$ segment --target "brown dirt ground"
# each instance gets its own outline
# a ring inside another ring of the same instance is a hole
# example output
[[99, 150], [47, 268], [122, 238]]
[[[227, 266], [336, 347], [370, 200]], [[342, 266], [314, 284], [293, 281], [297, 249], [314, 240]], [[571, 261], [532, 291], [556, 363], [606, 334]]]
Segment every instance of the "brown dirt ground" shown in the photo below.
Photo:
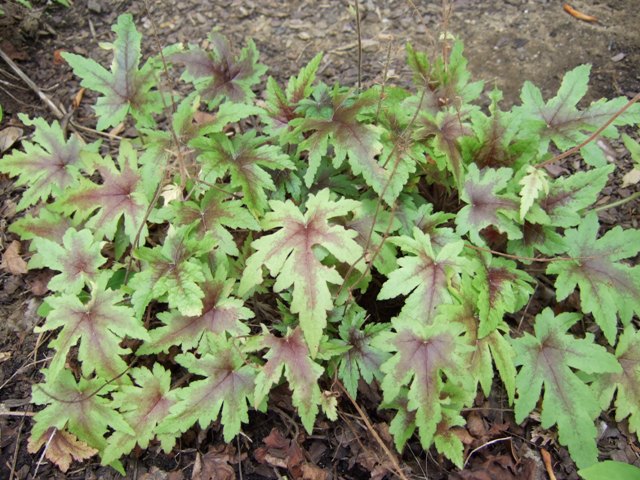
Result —
[[[52, 100], [68, 109], [79, 87], [68, 66], [55, 60], [55, 50], [63, 49], [89, 56], [107, 64], [109, 53], [99, 48], [99, 43], [114, 39], [110, 28], [120, 13], [131, 12], [146, 39], [146, 53], [157, 51], [159, 45], [203, 41], [213, 26], [221, 30], [236, 45], [242, 45], [246, 37], [253, 37], [270, 72], [281, 84], [319, 51], [325, 51], [320, 77], [325, 81], [354, 86], [358, 75], [355, 17], [348, 1], [270, 0], [180, 0], [116, 1], [76, 0], [69, 10], [51, 2], [34, 1], [35, 8], [27, 11], [11, 1], [0, 1], [6, 15], [0, 18], [0, 46]], [[540, 86], [546, 98], [553, 95], [565, 71], [584, 63], [592, 64], [592, 85], [586, 100], [623, 95], [631, 97], [640, 91], [640, 34], [638, 29], [637, 0], [573, 1], [572, 6], [598, 18], [596, 23], [582, 22], [564, 12], [562, 2], [553, 0], [456, 0], [447, 21], [449, 31], [464, 40], [471, 71], [490, 86], [494, 84], [505, 92], [504, 108], [516, 102], [525, 78]], [[33, 353], [39, 340], [31, 331], [37, 321], [38, 289], [44, 281], [31, 275], [19, 277], [0, 272], [0, 478], [32, 479], [39, 459], [25, 450], [30, 418], [6, 414], [10, 411], [31, 411], [28, 402], [31, 383], [38, 377]], [[404, 62], [404, 43], [408, 41], [429, 51], [444, 26], [440, 1], [366, 0], [361, 2], [363, 53], [362, 79], [365, 86], [382, 81], [388, 47], [390, 52], [388, 71], [389, 82], [406, 85], [410, 76]], [[128, 478], [163, 479], [190, 478], [197, 465], [227, 464], [211, 477], [201, 469], [193, 478], [232, 478], [229, 471], [243, 472], [244, 478], [276, 478], [287, 471], [267, 468], [255, 460], [255, 451], [273, 426], [285, 431], [298, 427], [285, 414], [268, 416], [256, 414], [246, 431], [249, 437], [228, 448], [238, 448], [242, 455], [219, 448], [219, 437], [210, 431], [184, 442], [191, 446], [170, 457], [154, 450], [137, 451], [128, 465]], [[496, 442], [474, 455], [465, 473], [448, 472], [446, 463], [412, 443], [402, 458], [412, 478], [451, 479], [518, 478], [546, 478], [537, 448], [521, 438], [544, 440], [548, 434], [512, 425], [488, 438], [511, 437], [511, 441]], [[333, 478], [368, 478], [371, 470], [383, 479], [386, 463], [384, 456], [359, 422], [346, 416], [336, 426], [320, 425], [319, 434], [304, 441], [304, 454]], [[17, 112], [54, 119], [47, 107], [0, 60], [0, 102], [4, 110], [3, 126], [19, 124]], [[605, 418], [601, 421], [609, 427], [599, 443], [608, 458], [637, 463], [638, 451], [626, 441], [626, 426]], [[14, 238], [5, 231], [15, 211], [15, 193], [9, 180], [0, 177], [0, 243], [4, 249]], [[37, 478], [112, 478], [112, 473], [94, 464], [75, 465], [65, 476], [46, 463], [39, 466]], [[639, 202], [632, 202], [615, 211], [605, 211], [601, 217], [605, 223], [636, 227]], [[546, 446], [552, 452], [556, 477], [560, 479], [578, 478], [565, 450], [552, 442]], [[634, 187], [620, 190], [618, 177], [606, 191], [602, 203], [631, 194]], [[90, 127], [94, 121], [87, 98], [75, 117], [77, 122]], [[629, 169], [629, 159], [616, 142], [610, 148], [623, 173]], [[384, 439], [384, 417], [375, 417]], [[219, 449], [203, 457], [199, 453], [214, 445]], [[515, 465], [509, 443], [520, 459], [520, 465]], [[494, 414], [493, 427], [507, 420]]]

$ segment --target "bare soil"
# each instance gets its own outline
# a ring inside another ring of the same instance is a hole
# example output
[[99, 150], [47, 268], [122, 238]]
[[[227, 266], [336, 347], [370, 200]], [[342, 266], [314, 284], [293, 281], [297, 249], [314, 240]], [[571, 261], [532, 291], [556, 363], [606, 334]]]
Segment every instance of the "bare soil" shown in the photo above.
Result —
[[[584, 22], [566, 13], [560, 0], [456, 0], [450, 15], [444, 15], [440, 1], [364, 0], [360, 5], [363, 54], [361, 75], [364, 86], [382, 82], [386, 65], [388, 83], [408, 85], [410, 77], [403, 54], [406, 41], [430, 52], [444, 28], [464, 40], [470, 67], [475, 77], [504, 90], [504, 108], [518, 102], [519, 92], [525, 79], [537, 84], [547, 99], [555, 93], [565, 72], [582, 63], [592, 64], [592, 84], [585, 101], [622, 96], [632, 97], [640, 91], [640, 36], [637, 0], [574, 1], [571, 6], [597, 18], [597, 22]], [[35, 1], [31, 11], [11, 1], [0, 1], [5, 16], [0, 17], [0, 46], [53, 101], [68, 110], [80, 86], [67, 65], [56, 57], [59, 50], [71, 51], [108, 63], [110, 53], [100, 48], [100, 43], [113, 40], [112, 26], [120, 13], [132, 12], [141, 31], [146, 55], [158, 51], [159, 47], [177, 42], [202, 43], [212, 28], [220, 29], [239, 50], [249, 36], [254, 39], [270, 74], [282, 84], [320, 50], [326, 53], [319, 72], [321, 80], [355, 86], [358, 78], [356, 21], [352, 2], [296, 0], [180, 0], [116, 1], [76, 0], [70, 9], [51, 2]], [[0, 272], [0, 478], [21, 479], [36, 478], [113, 478], [113, 472], [88, 462], [74, 466], [64, 475], [45, 462], [36, 467], [39, 457], [26, 451], [32, 409], [29, 405], [30, 386], [35, 380], [42, 355], [35, 352], [44, 340], [31, 333], [38, 320], [36, 312], [44, 280], [31, 274], [21, 276]], [[199, 478], [277, 478], [288, 471], [263, 461], [266, 454], [272, 454], [278, 439], [267, 435], [276, 427], [290, 440], [299, 426], [284, 413], [267, 415], [256, 414], [244, 437], [234, 445], [223, 446], [215, 428], [184, 439], [185, 448], [166, 456], [154, 448], [134, 452], [127, 464], [127, 478], [164, 479]], [[547, 478], [539, 451], [542, 442], [552, 455], [552, 466], [558, 479], [578, 479], [575, 469], [565, 449], [556, 444], [552, 434], [536, 430], [535, 425], [517, 426], [510, 415], [488, 410], [469, 415], [469, 422], [484, 430], [488, 441], [504, 437], [473, 455], [465, 471], [455, 473], [445, 461], [411, 443], [401, 459], [410, 478], [488, 479]], [[337, 424], [320, 425], [318, 435], [300, 440], [301, 452], [286, 451], [285, 457], [300, 454], [330, 478], [392, 478], [384, 454], [358, 419], [345, 414]], [[50, 109], [0, 60], [0, 101], [5, 117], [0, 128], [21, 124], [16, 115], [21, 112], [54, 120]], [[640, 449], [632, 443], [625, 424], [617, 424], [610, 418], [602, 418], [603, 434], [599, 444], [606, 457], [638, 464]], [[16, 193], [9, 179], [1, 177], [0, 186], [0, 245], [5, 249], [15, 238], [5, 230], [15, 214]], [[637, 227], [639, 203], [633, 202], [601, 216], [606, 223]], [[76, 121], [89, 127], [95, 123], [88, 96], [76, 115]], [[618, 177], [605, 193], [607, 202], [630, 194], [635, 187], [620, 190]], [[630, 162], [619, 144], [609, 146], [624, 174]], [[386, 418], [369, 408], [380, 435], [386, 440]], [[483, 406], [499, 405], [501, 400], [491, 397]], [[209, 465], [223, 466], [209, 474]], [[294, 474], [294, 478], [324, 478]]]

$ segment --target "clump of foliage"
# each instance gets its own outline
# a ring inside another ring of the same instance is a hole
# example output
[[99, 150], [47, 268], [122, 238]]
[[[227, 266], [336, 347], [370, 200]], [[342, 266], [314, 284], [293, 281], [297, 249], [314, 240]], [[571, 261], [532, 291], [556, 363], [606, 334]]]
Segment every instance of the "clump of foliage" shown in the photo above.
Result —
[[[52, 359], [33, 391], [33, 402], [44, 407], [34, 416], [31, 443], [40, 446], [58, 432], [82, 445], [84, 457], [97, 453], [102, 462], [122, 471], [121, 459], [137, 445], [145, 449], [153, 441], [169, 452], [184, 431], [218, 422], [225, 441], [231, 441], [249, 420], [250, 410], [268, 410], [271, 390], [286, 383], [293, 407], [310, 434], [319, 415], [336, 418], [337, 380], [356, 402], [365, 383], [379, 386], [398, 450], [416, 433], [425, 449], [433, 446], [461, 468], [465, 449], [454, 429], [465, 424], [463, 410], [494, 388], [503, 389], [519, 423], [535, 410], [544, 429], [557, 425], [560, 440], [581, 469], [597, 462], [595, 419], [612, 404], [617, 420], [628, 418], [630, 431], [640, 431], [640, 410], [634, 393], [640, 384], [640, 333], [632, 321], [640, 312], [640, 268], [624, 262], [640, 252], [640, 231], [616, 227], [602, 234], [594, 205], [614, 168], [588, 136], [626, 106], [624, 97], [577, 108], [587, 88], [589, 66], [581, 66], [566, 74], [557, 95], [546, 102], [533, 84], [524, 84], [519, 105], [506, 112], [500, 108], [501, 92], [491, 91], [488, 111], [477, 105], [484, 84], [470, 81], [460, 41], [452, 43], [445, 58], [431, 59], [408, 44], [407, 56], [413, 75], [412, 89], [376, 86], [360, 92], [314, 79], [323, 57], [318, 55], [283, 87], [269, 76], [261, 99], [253, 93], [266, 71], [251, 40], [236, 56], [223, 36], [211, 34], [209, 51], [193, 46], [173, 45], [141, 66], [140, 37], [129, 14], [121, 16], [116, 25], [111, 70], [76, 54], [62, 54], [86, 87], [100, 93], [95, 108], [100, 130], [131, 120], [140, 136], [122, 141], [112, 157], [100, 143], [86, 144], [75, 134], [66, 139], [60, 124], [22, 118], [36, 129], [30, 142], [0, 162], [0, 171], [13, 175], [26, 190], [18, 208], [29, 211], [11, 230], [31, 242], [30, 267], [54, 270], [49, 294], [39, 311], [46, 319], [37, 332], [52, 331]], [[582, 145], [583, 171], [553, 178], [542, 166], [555, 151]], [[182, 69], [182, 79], [194, 87], [184, 98], [160, 86], [166, 68]], [[635, 105], [622, 113], [600, 134], [615, 139], [618, 126], [640, 123], [640, 109]], [[360, 299], [371, 296], [401, 304], [393, 318], [381, 318]], [[533, 298], [543, 275], [555, 289], [555, 298]], [[579, 307], [562, 301], [574, 293], [580, 297]], [[156, 123], [163, 117], [171, 120], [164, 130]]]

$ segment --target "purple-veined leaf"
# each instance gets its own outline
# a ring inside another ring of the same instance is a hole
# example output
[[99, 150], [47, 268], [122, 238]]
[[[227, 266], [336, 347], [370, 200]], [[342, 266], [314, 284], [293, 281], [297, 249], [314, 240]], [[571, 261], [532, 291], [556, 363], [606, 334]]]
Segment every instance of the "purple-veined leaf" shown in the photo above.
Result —
[[267, 82], [266, 94], [267, 112], [267, 122], [269, 125], [268, 133], [279, 136], [281, 140], [286, 141], [285, 134], [290, 132], [291, 128], [289, 124], [290, 121], [300, 117], [300, 113], [295, 111], [301, 100], [305, 99], [311, 95], [312, 91], [312, 85], [315, 79], [316, 73], [323, 56], [320, 52], [304, 67], [303, 67], [298, 75], [290, 78], [285, 92], [284, 93], [275, 80], [270, 76]]
[[[628, 100], [623, 97], [607, 101], [601, 100], [593, 103], [585, 109], [579, 110], [576, 106], [587, 91], [591, 65], [581, 65], [566, 73], [556, 96], [545, 103], [540, 90], [529, 82], [525, 82], [521, 94], [522, 106], [517, 109], [519, 115], [524, 117], [522, 128], [527, 136], [540, 135], [539, 154], [546, 154], [551, 140], [559, 150], [566, 150], [585, 140], [590, 132], [594, 131], [603, 125], [625, 106]], [[601, 134], [605, 136], [617, 136], [616, 126], [638, 123], [640, 119], [640, 107], [635, 105], [619, 116]], [[605, 165], [604, 154], [593, 149], [593, 145], [588, 145], [581, 150], [587, 163], [599, 166]]]
[[[149, 202], [145, 192], [149, 189], [138, 169], [137, 154], [129, 142], [122, 141], [120, 145], [118, 160], [119, 169], [107, 158], [105, 162], [97, 168], [102, 178], [102, 184], [97, 184], [83, 178], [78, 186], [69, 190], [60, 200], [53, 205], [55, 209], [69, 215], [74, 211], [76, 220], [89, 218], [86, 224], [89, 228], [93, 229], [97, 238], [103, 235], [108, 239], [113, 239], [116, 232], [118, 222], [123, 216], [125, 232], [132, 243], [144, 221]], [[146, 238], [146, 226], [142, 227], [140, 239]]]
[[142, 247], [135, 250], [134, 256], [142, 260], [143, 264], [142, 270], [134, 278], [136, 288], [132, 296], [131, 301], [138, 317], [141, 317], [149, 302], [154, 299], [163, 299], [165, 295], [170, 308], [176, 308], [184, 316], [198, 316], [202, 314], [204, 293], [200, 285], [205, 281], [207, 267], [198, 257], [212, 252], [215, 244], [213, 238], [207, 235], [199, 240], [191, 234], [192, 226], [183, 226], [176, 229], [171, 228], [163, 244], [154, 248]]
[[373, 95], [363, 96], [354, 100], [348, 93], [333, 93], [331, 116], [327, 118], [313, 116], [305, 118], [299, 125], [299, 132], [312, 132], [299, 146], [300, 151], [309, 151], [309, 165], [304, 177], [305, 182], [308, 187], [312, 185], [323, 156], [327, 154], [329, 146], [333, 146], [334, 151], [332, 160], [334, 167], [340, 166], [346, 157], [354, 175], [362, 175], [366, 183], [378, 194], [384, 193], [384, 200], [391, 205], [395, 199], [392, 189], [385, 188], [391, 178], [391, 168], [383, 168], [376, 157], [382, 152], [382, 145], [380, 141], [381, 128], [358, 121], [357, 116], [362, 110], [373, 105], [378, 101]]
[[75, 74], [81, 78], [81, 85], [102, 94], [95, 104], [95, 111], [98, 118], [97, 129], [102, 130], [116, 125], [123, 121], [129, 112], [141, 126], [154, 126], [152, 114], [161, 112], [162, 104], [159, 93], [151, 90], [156, 86], [154, 62], [150, 61], [140, 68], [141, 51], [140, 47], [142, 35], [136, 30], [131, 14], [123, 14], [118, 17], [118, 22], [111, 28], [116, 34], [116, 39], [112, 46], [114, 56], [110, 72], [93, 60], [68, 52], [61, 53], [63, 57], [73, 69]]
[[[91, 286], [91, 298], [83, 304], [76, 295], [65, 294], [48, 298], [47, 302], [51, 309], [43, 326], [36, 329], [37, 332], [53, 330], [62, 327], [57, 336], [49, 344], [56, 352], [49, 366], [50, 373], [56, 375], [64, 370], [66, 358], [71, 348], [79, 342], [78, 358], [82, 364], [82, 374], [89, 377], [94, 371], [103, 379], [109, 380], [119, 377], [127, 368], [127, 363], [120, 357], [131, 352], [128, 348], [123, 348], [119, 345], [125, 336], [145, 340], [149, 340], [149, 335], [140, 321], [136, 319], [131, 308], [121, 305], [123, 293], [105, 287], [110, 276], [106, 271]], [[128, 377], [121, 377], [124, 381]]]
[[[170, 390], [171, 373], [163, 368], [159, 363], [155, 363], [152, 370], [142, 367], [133, 369], [129, 372], [136, 385], [122, 385], [118, 391], [113, 393], [113, 406], [118, 409], [129, 426], [128, 430], [122, 431], [115, 428], [115, 432], [107, 438], [107, 446], [102, 456], [102, 462], [108, 464], [128, 453], [137, 445], [144, 449], [148, 447], [150, 441], [154, 438], [157, 425], [161, 423], [168, 414], [170, 408], [176, 403], [176, 390]], [[163, 448], [167, 453], [173, 446], [173, 435], [166, 438], [160, 437], [163, 444]]]
[[481, 385], [483, 393], [488, 397], [490, 393], [494, 376], [493, 363], [498, 371], [505, 387], [510, 403], [514, 401], [516, 371], [514, 363], [514, 352], [510, 344], [500, 331], [509, 331], [505, 321], [500, 320], [496, 327], [487, 335], [481, 338], [478, 333], [480, 324], [479, 317], [479, 293], [473, 285], [473, 280], [469, 275], [463, 275], [458, 302], [440, 307], [435, 322], [440, 324], [455, 322], [465, 327], [465, 338], [468, 344], [473, 349], [468, 352], [465, 364], [475, 383]]
[[330, 200], [330, 190], [324, 189], [316, 195], [310, 194], [304, 215], [292, 202], [270, 201], [272, 211], [267, 213], [262, 224], [263, 230], [279, 228], [275, 233], [263, 236], [251, 244], [256, 251], [247, 260], [239, 288], [241, 296], [263, 281], [262, 267], [266, 265], [272, 277], [278, 277], [273, 288], [277, 292], [293, 287], [291, 312], [299, 314], [300, 324], [311, 352], [315, 356], [326, 321], [327, 311], [333, 309], [333, 300], [328, 284], [341, 284], [344, 280], [335, 268], [323, 265], [316, 255], [316, 247], [320, 246], [334, 256], [339, 262], [354, 263], [361, 257], [362, 249], [354, 240], [358, 233], [329, 222], [332, 218], [346, 215], [358, 208], [359, 202], [345, 199]]
[[186, 68], [185, 78], [194, 82], [197, 90], [205, 101], [213, 103], [220, 103], [225, 97], [232, 102], [244, 102], [250, 100], [254, 97], [251, 87], [259, 82], [261, 76], [267, 71], [266, 67], [258, 62], [259, 54], [252, 39], [248, 41], [247, 45], [235, 59], [233, 59], [229, 43], [224, 36], [216, 32], [213, 32], [208, 36], [212, 50], [207, 52], [197, 47], [192, 47], [184, 52], [177, 53], [171, 56], [172, 61], [184, 64]]
[[34, 126], [33, 143], [26, 141], [22, 143], [24, 151], [16, 151], [10, 155], [3, 156], [0, 162], [0, 172], [13, 176], [17, 176], [16, 185], [21, 186], [28, 186], [16, 208], [21, 210], [42, 200], [46, 200], [50, 195], [57, 196], [76, 183], [80, 176], [81, 169], [88, 172], [93, 171], [94, 164], [101, 158], [97, 152], [99, 144], [95, 143], [86, 146], [80, 137], [74, 134], [66, 141], [59, 123], [55, 121], [49, 126], [42, 117], [31, 120], [25, 115], [20, 115], [21, 122]]
[[606, 166], [578, 172], [568, 177], [560, 177], [551, 182], [548, 194], [541, 198], [540, 205], [549, 217], [551, 225], [567, 228], [579, 224], [582, 218], [580, 214], [582, 210], [596, 202], [600, 193], [606, 184], [611, 173], [615, 168], [613, 164]]
[[466, 266], [466, 260], [460, 256], [464, 246], [462, 241], [453, 242], [446, 245], [435, 253], [429, 236], [414, 228], [413, 237], [403, 236], [389, 239], [410, 256], [400, 257], [397, 261], [399, 268], [391, 272], [378, 295], [378, 300], [383, 300], [397, 297], [401, 295], [408, 295], [402, 310], [400, 316], [414, 319], [418, 323], [422, 325], [431, 324], [436, 314], [436, 308], [442, 304], [451, 303], [451, 296], [447, 288], [449, 279], [459, 273]]
[[366, 313], [363, 309], [353, 307], [348, 310], [346, 315], [339, 324], [339, 335], [349, 349], [342, 355], [338, 364], [338, 374], [348, 392], [353, 398], [357, 398], [358, 384], [360, 379], [369, 384], [376, 378], [381, 380], [382, 374], [380, 367], [389, 357], [388, 353], [372, 346], [373, 340], [379, 333], [388, 329], [389, 324], [372, 323], [365, 325]]
[[318, 412], [321, 399], [321, 392], [317, 382], [324, 370], [321, 366], [313, 361], [310, 356], [310, 351], [303, 338], [301, 328], [297, 327], [292, 331], [288, 332], [285, 337], [280, 338], [264, 331], [263, 346], [270, 349], [265, 355], [267, 361], [258, 374], [255, 380], [255, 405], [259, 405], [267, 397], [272, 386], [279, 381], [283, 374], [292, 392], [292, 400], [308, 433], [312, 433], [315, 420]]
[[177, 225], [190, 225], [196, 223], [198, 235], [202, 236], [208, 233], [215, 239], [219, 250], [226, 255], [238, 256], [239, 252], [232, 235], [228, 229], [239, 229], [260, 230], [260, 224], [242, 204], [241, 200], [229, 200], [227, 194], [213, 188], [206, 192], [200, 202], [188, 201], [174, 202], [169, 205], [174, 213], [174, 218]]
[[535, 318], [535, 336], [528, 334], [512, 341], [516, 356], [516, 365], [522, 366], [516, 378], [516, 387], [518, 395], [515, 402], [515, 419], [519, 424], [534, 409], [544, 390], [541, 418], [541, 426], [546, 429], [557, 423], [560, 443], [567, 446], [572, 458], [580, 468], [590, 465], [596, 461], [598, 453], [595, 438], [597, 433], [594, 421], [600, 412], [598, 402], [590, 389], [571, 369], [576, 369], [588, 373], [615, 373], [621, 371], [620, 365], [614, 356], [603, 347], [594, 343], [592, 335], [588, 334], [585, 339], [578, 339], [565, 332], [580, 319], [580, 314], [562, 313], [556, 317], [551, 309], [547, 308]]
[[32, 247], [36, 252], [29, 262], [29, 268], [41, 268], [45, 267], [62, 272], [52, 277], [48, 284], [50, 290], [74, 294], [78, 294], [84, 286], [97, 280], [99, 268], [108, 260], [101, 255], [101, 250], [106, 242], [96, 242], [90, 230], [86, 229], [78, 231], [70, 227], [63, 237], [61, 244], [44, 238], [33, 238]]
[[518, 210], [518, 202], [512, 194], [500, 194], [506, 187], [512, 176], [512, 170], [508, 168], [492, 169], [487, 167], [481, 171], [473, 164], [471, 164], [464, 182], [460, 197], [466, 204], [458, 213], [456, 218], [457, 232], [460, 236], [468, 233], [471, 240], [477, 244], [484, 244], [480, 236], [480, 231], [489, 226], [494, 226], [501, 232], [506, 233], [510, 239], [517, 239], [523, 237], [520, 228], [514, 223]]
[[257, 137], [255, 131], [251, 131], [244, 134], [237, 135], [230, 139], [223, 133], [215, 134], [195, 140], [190, 144], [202, 152], [199, 157], [203, 163], [203, 177], [207, 182], [214, 183], [229, 172], [231, 179], [231, 187], [242, 190], [244, 203], [253, 211], [262, 214], [267, 206], [267, 197], [266, 190], [272, 191], [276, 189], [271, 174], [265, 169], [274, 170], [295, 169], [294, 164], [278, 145], [266, 145], [263, 137]]
[[415, 412], [415, 423], [418, 429], [422, 446], [426, 449], [433, 443], [439, 423], [444, 419], [443, 406], [450, 404], [457, 399], [451, 397], [445, 388], [444, 376], [460, 385], [471, 384], [471, 379], [463, 367], [467, 353], [470, 349], [461, 335], [464, 331], [462, 325], [456, 323], [427, 325], [413, 320], [392, 319], [393, 326], [397, 333], [381, 333], [374, 342], [374, 346], [386, 351], [395, 352], [392, 357], [380, 367], [385, 376], [381, 384], [384, 395], [384, 401], [387, 405], [396, 399], [404, 386], [408, 386], [407, 412]]
[[171, 346], [180, 345], [184, 352], [198, 346], [207, 332], [213, 334], [221, 334], [227, 332], [232, 335], [246, 335], [250, 329], [241, 321], [254, 317], [253, 312], [244, 306], [242, 301], [230, 296], [235, 283], [234, 279], [226, 279], [226, 273], [223, 268], [218, 268], [215, 279], [207, 279], [202, 288], [204, 292], [202, 314], [194, 316], [186, 316], [175, 310], [159, 313], [158, 318], [166, 325], [150, 331], [151, 340], [145, 343], [138, 349], [137, 354], [142, 355], [160, 352], [167, 352]]
[[[377, 254], [373, 264], [377, 271], [386, 275], [396, 268], [396, 258], [394, 246], [388, 242], [386, 242], [382, 235], [391, 233], [397, 230], [400, 226], [399, 221], [391, 217], [390, 213], [381, 207], [376, 213], [376, 202], [373, 200], [364, 199], [355, 210], [352, 218], [345, 220], [344, 225], [347, 229], [355, 230], [359, 235], [354, 239], [360, 244], [363, 249], [368, 246], [367, 253], [365, 260], [369, 261], [377, 251]], [[375, 216], [375, 224], [372, 231], [371, 228]], [[371, 232], [371, 237], [368, 242], [367, 240]]]
[[233, 339], [229, 340], [223, 335], [206, 335], [208, 347], [201, 356], [197, 357], [191, 353], [177, 355], [176, 361], [192, 373], [205, 378], [191, 382], [187, 387], [180, 388], [175, 392], [178, 400], [170, 409], [170, 413], [157, 428], [156, 433], [164, 437], [177, 436], [188, 429], [197, 422], [204, 429], [221, 414], [224, 440], [229, 443], [240, 431], [242, 423], [248, 422], [248, 403], [252, 402], [256, 372], [254, 367], [247, 363], [237, 347], [232, 344]]
[[460, 142], [461, 138], [472, 134], [472, 132], [467, 124], [461, 122], [466, 115], [456, 112], [439, 112], [435, 115], [423, 112], [417, 120], [418, 126], [415, 135], [418, 140], [426, 140], [434, 137], [433, 152], [436, 162], [444, 155], [445, 160], [444, 167], [453, 174], [455, 185], [459, 187], [461, 184], [463, 172], [462, 157], [460, 150]]
[[12, 223], [9, 229], [10, 232], [18, 234], [22, 240], [31, 240], [38, 237], [50, 240], [57, 243], [62, 243], [64, 235], [69, 228], [73, 226], [71, 219], [67, 217], [52, 211], [46, 207], [39, 209], [38, 216], [28, 214]]
[[494, 331], [503, 321], [505, 313], [513, 313], [518, 311], [526, 304], [533, 292], [532, 284], [533, 280], [525, 271], [518, 269], [516, 263], [506, 259], [483, 254], [474, 263], [476, 275], [472, 283], [478, 294], [477, 302], [479, 322], [477, 334], [478, 338], [482, 338]]
[[508, 253], [514, 255], [521, 257], [520, 262], [524, 264], [531, 263], [527, 258], [533, 258], [539, 252], [547, 256], [553, 256], [563, 251], [565, 247], [562, 236], [557, 233], [556, 228], [550, 226], [530, 222], [525, 220], [522, 226], [522, 239], [508, 240]]
[[592, 385], [592, 389], [599, 400], [601, 408], [608, 409], [615, 393], [616, 397], [615, 404], [616, 412], [615, 416], [616, 422], [621, 422], [628, 417], [629, 429], [632, 433], [640, 434], [640, 405], [638, 401], [640, 397], [640, 332], [635, 330], [632, 326], [627, 326], [620, 336], [616, 349], [615, 355], [622, 368], [620, 373], [608, 373], [598, 376]]
[[70, 370], [65, 370], [55, 373], [50, 370], [45, 370], [46, 382], [32, 386], [32, 402], [38, 405], [47, 405], [34, 416], [35, 423], [31, 431], [31, 438], [38, 439], [52, 426], [60, 430], [65, 429], [72, 434], [76, 435], [78, 439], [103, 452], [107, 443], [104, 437], [109, 427], [134, 435], [135, 433], [114, 406], [112, 400], [105, 397], [116, 388], [115, 384], [107, 384], [104, 378], [94, 378], [90, 379], [82, 378], [77, 383]]
[[640, 249], [640, 230], [624, 230], [620, 227], [615, 227], [598, 239], [599, 222], [595, 212], [584, 217], [578, 228], [565, 231], [565, 251], [573, 260], [555, 261], [549, 264], [546, 273], [558, 275], [555, 282], [557, 300], [561, 301], [569, 296], [579, 286], [582, 311], [593, 314], [595, 320], [602, 330], [609, 343], [613, 345], [616, 339], [618, 314], [624, 326], [629, 323], [634, 313], [640, 314], [640, 266], [632, 267], [618, 261], [636, 256]]

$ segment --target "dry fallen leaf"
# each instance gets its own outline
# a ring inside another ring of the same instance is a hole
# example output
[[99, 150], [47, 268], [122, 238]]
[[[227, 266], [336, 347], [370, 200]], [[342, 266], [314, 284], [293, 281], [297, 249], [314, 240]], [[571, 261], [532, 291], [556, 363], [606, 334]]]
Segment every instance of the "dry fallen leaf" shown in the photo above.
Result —
[[14, 275], [26, 274], [28, 270], [26, 262], [20, 257], [20, 241], [14, 240], [6, 249], [2, 257], [2, 262], [0, 266], [3, 269]]
[[79, 440], [71, 433], [53, 428], [49, 428], [40, 438], [34, 441], [31, 437], [28, 442], [28, 449], [29, 453], [37, 453], [43, 445], [47, 444], [45, 454], [46, 458], [56, 464], [63, 473], [67, 471], [70, 465], [73, 460], [82, 461], [95, 455], [98, 451]]
[[205, 455], [197, 454], [194, 466], [192, 473], [191, 480], [235, 480], [236, 477], [234, 468], [228, 462], [232, 461], [236, 450], [232, 448], [215, 448], [211, 447]]
[[23, 134], [23, 130], [17, 127], [8, 127], [0, 131], [0, 153], [3, 153], [9, 149]]
[[624, 188], [628, 186], [637, 184], [640, 180], [640, 169], [638, 169], [634, 168], [623, 176], [623, 182], [621, 188]]

